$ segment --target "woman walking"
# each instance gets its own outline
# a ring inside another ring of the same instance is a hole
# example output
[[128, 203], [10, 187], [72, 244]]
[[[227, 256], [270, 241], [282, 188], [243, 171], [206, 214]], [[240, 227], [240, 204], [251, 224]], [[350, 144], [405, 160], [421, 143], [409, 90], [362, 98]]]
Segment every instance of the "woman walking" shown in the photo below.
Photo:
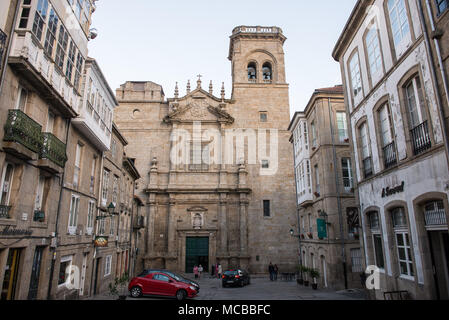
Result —
[[194, 275], [195, 275], [195, 279], [198, 279], [199, 274], [199, 270], [198, 266], [195, 265], [193, 269]]
[[198, 270], [198, 276], [200, 280], [201, 278], [201, 274], [202, 276], [203, 269], [202, 265], [199, 265]]
[[222, 273], [223, 273], [221, 264], [218, 264], [218, 273], [217, 271], [218, 275], [219, 280], [220, 279], [222, 275]]

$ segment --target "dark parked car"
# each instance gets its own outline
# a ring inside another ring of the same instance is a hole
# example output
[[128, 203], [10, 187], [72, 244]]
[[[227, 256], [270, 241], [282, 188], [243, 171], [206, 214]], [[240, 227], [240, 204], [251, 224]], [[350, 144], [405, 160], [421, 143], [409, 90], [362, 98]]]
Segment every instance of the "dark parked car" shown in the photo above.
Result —
[[244, 270], [240, 269], [237, 269], [233, 270], [229, 270], [224, 272], [222, 278], [222, 285], [223, 287], [232, 286], [238, 286], [242, 287], [250, 284], [250, 277], [249, 273]]
[[183, 300], [186, 298], [194, 298], [198, 293], [196, 287], [186, 282], [185, 279], [181, 279], [178, 277], [173, 277], [171, 272], [148, 272], [132, 279], [129, 284], [128, 289], [132, 297], [137, 298], [145, 295], [168, 296], [176, 297], [179, 300]]
[[195, 287], [198, 294], [200, 287], [198, 283], [179, 274], [168, 270], [160, 269], [148, 269], [146, 270], [145, 270], [140, 274], [136, 277], [144, 277], [149, 274], [152, 273], [157, 273], [157, 272], [161, 273], [165, 273], [167, 274], [178, 281], [187, 283]]

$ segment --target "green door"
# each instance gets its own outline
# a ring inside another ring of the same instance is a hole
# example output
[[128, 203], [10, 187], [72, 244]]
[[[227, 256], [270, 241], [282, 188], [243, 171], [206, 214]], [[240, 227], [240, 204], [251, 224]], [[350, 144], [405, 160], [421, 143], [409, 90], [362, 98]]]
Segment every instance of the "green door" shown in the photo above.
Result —
[[186, 237], [186, 273], [193, 273], [193, 269], [195, 265], [199, 265], [201, 264], [204, 270], [203, 272], [208, 272], [209, 248], [209, 237]]

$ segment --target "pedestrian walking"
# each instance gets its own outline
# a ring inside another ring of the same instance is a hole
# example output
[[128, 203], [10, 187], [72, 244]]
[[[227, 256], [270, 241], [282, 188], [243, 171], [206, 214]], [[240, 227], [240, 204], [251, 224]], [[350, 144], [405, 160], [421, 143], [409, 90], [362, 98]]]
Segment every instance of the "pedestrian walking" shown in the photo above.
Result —
[[201, 274], [202, 276], [203, 269], [202, 265], [199, 265], [198, 269], [198, 273], [199, 275], [198, 276], [200, 280], [201, 278]]
[[195, 275], [195, 279], [198, 279], [199, 271], [199, 270], [198, 266], [195, 265], [193, 269], [194, 275]]
[[221, 264], [218, 264], [218, 268], [217, 275], [218, 273], [218, 278], [221, 278], [222, 274], [223, 273]]
[[279, 269], [277, 265], [278, 264], [275, 264], [273, 269], [274, 275], [274, 280], [277, 281], [278, 273]]
[[270, 281], [274, 281], [274, 267], [271, 261], [268, 268], [268, 269], [270, 276]]

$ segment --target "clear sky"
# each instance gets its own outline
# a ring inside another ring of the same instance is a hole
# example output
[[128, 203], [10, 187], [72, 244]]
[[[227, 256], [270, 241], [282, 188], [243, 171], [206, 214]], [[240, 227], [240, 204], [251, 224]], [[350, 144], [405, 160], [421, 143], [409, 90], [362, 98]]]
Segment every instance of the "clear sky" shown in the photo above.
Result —
[[93, 27], [97, 28], [100, 35], [89, 43], [89, 55], [98, 61], [113, 91], [126, 81], [151, 81], [162, 85], [167, 97], [173, 97], [175, 84], [178, 81], [181, 96], [185, 94], [187, 79], [195, 87], [198, 73], [203, 75], [203, 88], [208, 90], [210, 80], [214, 81], [214, 95], [220, 96], [221, 83], [225, 82], [226, 96], [229, 99], [231, 92], [231, 62], [227, 59], [229, 48], [229, 37], [235, 26], [244, 25], [278, 26], [282, 28], [287, 40], [284, 47], [285, 53], [287, 81], [290, 85], [290, 103], [291, 113], [303, 110], [315, 88], [333, 86], [341, 83], [340, 65], [331, 58], [332, 51], [357, 0], [192, 0], [188, 1], [182, 0], [99, 0], [97, 4], [97, 9], [93, 16]]

